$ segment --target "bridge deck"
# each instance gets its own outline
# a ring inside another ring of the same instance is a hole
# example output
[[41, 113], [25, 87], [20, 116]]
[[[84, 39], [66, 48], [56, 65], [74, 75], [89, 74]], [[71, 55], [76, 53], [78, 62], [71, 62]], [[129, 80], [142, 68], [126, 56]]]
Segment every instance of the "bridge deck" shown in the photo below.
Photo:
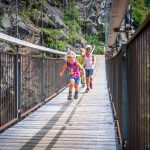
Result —
[[94, 85], [93, 89], [88, 93], [84, 93], [85, 89], [80, 89], [79, 99], [77, 100], [68, 101], [66, 98], [67, 97], [68, 89], [65, 90], [45, 105], [40, 108], [35, 112], [31, 114], [26, 118], [17, 124], [12, 127], [8, 129], [0, 135], [0, 149], [3, 150], [8, 150], [6, 149], [15, 150], [19, 149], [24, 150], [28, 150], [32, 149], [39, 150], [47, 149], [72, 150], [78, 149], [103, 150], [116, 150], [118, 145], [116, 135], [110, 102], [106, 84], [105, 71], [104, 56], [99, 56], [97, 63], [97, 67], [96, 72], [95, 70], [96, 75], [94, 79]]

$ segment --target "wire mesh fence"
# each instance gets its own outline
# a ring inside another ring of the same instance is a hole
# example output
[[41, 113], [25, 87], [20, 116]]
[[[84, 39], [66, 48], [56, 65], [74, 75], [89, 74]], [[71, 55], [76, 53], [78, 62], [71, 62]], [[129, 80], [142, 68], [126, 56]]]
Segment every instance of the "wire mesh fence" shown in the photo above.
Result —
[[15, 118], [16, 118], [16, 109], [15, 92], [15, 60], [15, 56], [10, 54], [0, 53], [0, 126], [1, 126], [7, 123]]
[[[0, 53], [0, 88], [0, 125], [1, 129], [2, 129], [10, 123], [17, 120], [17, 115], [21, 116], [25, 113], [29, 111], [33, 108], [35, 108], [40, 104], [46, 102], [49, 98], [57, 93], [64, 88], [68, 84], [68, 80], [66, 76], [60, 78], [59, 74], [61, 66], [62, 66], [65, 61], [61, 58], [50, 58], [40, 57], [28, 55], [21, 55], [19, 54], [20, 63], [17, 71], [16, 66], [16, 54]], [[19, 88], [18, 91], [19, 97], [19, 101], [16, 100], [17, 92], [16, 86], [16, 82], [18, 82]], [[16, 78], [18, 72], [18, 81]]]
[[150, 18], [148, 18], [144, 24], [139, 29], [135, 34], [131, 40], [127, 43], [127, 47], [122, 47], [118, 55], [106, 61], [107, 77], [108, 83], [111, 99], [115, 109], [115, 121], [119, 121], [119, 133], [122, 143], [123, 148], [130, 150], [146, 150], [150, 149], [150, 42], [149, 44], [150, 38]]
[[150, 42], [149, 44], [150, 38], [150, 18], [147, 23], [135, 37], [128, 44], [127, 56], [128, 60], [128, 67], [127, 65], [128, 71], [128, 96], [129, 122], [129, 127], [128, 134], [129, 140], [128, 149], [146, 150], [150, 149]]

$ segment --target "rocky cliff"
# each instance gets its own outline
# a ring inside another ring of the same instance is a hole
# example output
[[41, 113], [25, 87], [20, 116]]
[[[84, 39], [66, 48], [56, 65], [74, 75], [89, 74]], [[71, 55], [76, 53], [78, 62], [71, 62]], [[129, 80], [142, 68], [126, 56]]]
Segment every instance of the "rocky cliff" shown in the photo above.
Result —
[[[104, 39], [103, 29], [104, 19], [103, 8], [104, 10], [104, 0], [80, 0], [82, 1], [76, 0], [19, 0], [18, 7], [18, 13], [19, 11], [18, 20], [16, 24], [16, 0], [0, 0], [0, 31], [9, 35], [16, 37], [16, 28], [18, 24], [19, 32], [19, 37], [20, 39], [28, 41], [32, 43], [37, 44], [67, 52], [68, 48], [75, 50], [85, 45], [90, 39], [89, 37], [93, 36], [97, 38], [101, 41]], [[7, 44], [9, 43], [4, 43], [0, 42], [0, 51], [15, 51], [12, 45]], [[39, 53], [36, 51], [30, 50], [26, 48], [22, 48], [19, 52], [26, 53]]]

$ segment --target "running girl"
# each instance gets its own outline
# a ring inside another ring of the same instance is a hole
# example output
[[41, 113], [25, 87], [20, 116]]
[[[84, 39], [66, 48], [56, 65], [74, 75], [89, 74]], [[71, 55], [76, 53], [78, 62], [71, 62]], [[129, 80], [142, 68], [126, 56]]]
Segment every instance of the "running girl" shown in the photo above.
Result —
[[87, 88], [86, 89], [86, 93], [88, 93], [90, 88], [91, 90], [93, 87], [93, 71], [94, 57], [91, 52], [92, 50], [92, 49], [91, 45], [87, 45], [86, 48], [85, 56], [84, 57], [85, 66], [84, 69], [85, 67], [86, 79], [86, 84]]
[[73, 99], [72, 96], [72, 91], [74, 87], [75, 89], [74, 99], [76, 99], [78, 98], [79, 85], [80, 79], [80, 74], [79, 69], [82, 70], [84, 78], [85, 76], [85, 72], [83, 67], [77, 62], [76, 58], [76, 54], [72, 51], [71, 51], [67, 54], [67, 58], [66, 58], [67, 60], [65, 64], [63, 66], [60, 73], [61, 78], [64, 74], [64, 72], [68, 67], [69, 71], [69, 89], [68, 100], [72, 100]]

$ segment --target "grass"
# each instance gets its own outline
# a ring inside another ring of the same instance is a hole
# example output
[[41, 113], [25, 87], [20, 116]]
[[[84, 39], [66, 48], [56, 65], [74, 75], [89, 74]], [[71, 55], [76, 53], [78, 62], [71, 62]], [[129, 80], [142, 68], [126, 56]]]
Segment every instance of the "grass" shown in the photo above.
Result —
[[60, 40], [58, 40], [58, 36], [62, 35], [63, 33], [63, 31], [58, 29], [50, 29], [44, 28], [43, 31], [44, 39], [47, 47], [60, 50], [63, 51], [65, 50], [66, 45], [66, 41]]

